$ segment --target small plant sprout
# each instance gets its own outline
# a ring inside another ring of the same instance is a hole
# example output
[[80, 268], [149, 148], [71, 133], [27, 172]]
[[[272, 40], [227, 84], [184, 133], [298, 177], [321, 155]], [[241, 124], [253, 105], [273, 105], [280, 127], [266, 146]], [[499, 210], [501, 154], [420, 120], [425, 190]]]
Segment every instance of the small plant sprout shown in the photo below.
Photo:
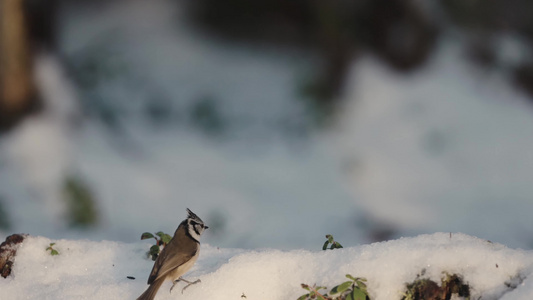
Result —
[[365, 282], [368, 281], [364, 278], [354, 277], [347, 273], [346, 278], [351, 279], [348, 281], [346, 281], [332, 288], [329, 294], [334, 299], [359, 300], [365, 300], [370, 299], [368, 295], [367, 289]]
[[159, 231], [154, 235], [148, 232], [143, 233], [141, 236], [141, 240], [153, 238], [156, 240], [156, 244], [152, 246], [151, 247], [149, 251], [147, 253], [148, 256], [152, 256], [151, 257], [154, 262], [157, 258], [162, 248], [164, 248], [172, 238], [171, 236], [161, 231]]
[[329, 293], [323, 294], [318, 291], [327, 287], [319, 287], [302, 284], [302, 288], [310, 292], [303, 295], [298, 298], [298, 300], [307, 300], [311, 299], [326, 300], [370, 300], [365, 282], [366, 282], [366, 278], [354, 277], [348, 273], [346, 276], [349, 280], [342, 283], [332, 288]]
[[298, 300], [316, 299], [323, 300], [327, 300], [332, 299], [325, 296], [323, 295], [318, 291], [322, 289], [326, 289], [326, 287], [316, 286], [317, 285], [310, 286], [306, 284], [301, 284], [302, 288], [310, 292], [308, 293], [303, 295], [298, 298]]
[[[299, 297], [298, 300], [308, 300], [312, 299], [325, 300], [370, 300], [367, 290], [366, 279], [361, 277], [354, 277], [348, 273], [346, 276], [349, 280], [342, 283], [332, 288], [328, 293], [323, 294], [318, 291], [327, 287], [318, 286], [314, 285], [310, 286], [306, 284], [301, 284], [302, 288], [309, 292]], [[322, 250], [344, 248], [341, 244], [335, 241], [332, 235], [328, 234], [326, 237], [326, 241], [323, 246]]]
[[[330, 249], [331, 250], [339, 248], [343, 248], [343, 246], [341, 244], [334, 240], [332, 235], [328, 234], [327, 236], [326, 234], [326, 240], [322, 248], [324, 250]], [[328, 249], [328, 247], [331, 243], [331, 245]]]
[[50, 253], [52, 256], [59, 255], [59, 252], [55, 249], [52, 247], [57, 243], [51, 243], [50, 242], [49, 247], [46, 248], [46, 251], [50, 251]]

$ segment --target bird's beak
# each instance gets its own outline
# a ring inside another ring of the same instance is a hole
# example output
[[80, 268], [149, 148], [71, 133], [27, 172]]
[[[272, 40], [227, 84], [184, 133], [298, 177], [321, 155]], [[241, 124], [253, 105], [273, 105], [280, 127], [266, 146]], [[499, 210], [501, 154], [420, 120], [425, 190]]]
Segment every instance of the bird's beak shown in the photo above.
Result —
[[204, 226], [204, 229], [208, 229], [209, 227], [208, 226]]

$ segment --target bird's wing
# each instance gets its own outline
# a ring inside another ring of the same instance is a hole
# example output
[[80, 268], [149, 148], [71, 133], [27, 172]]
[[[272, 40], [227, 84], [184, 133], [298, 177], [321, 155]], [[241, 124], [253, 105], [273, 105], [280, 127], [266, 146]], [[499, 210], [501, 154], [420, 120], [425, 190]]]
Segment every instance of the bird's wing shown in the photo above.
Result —
[[[155, 262], [152, 270], [148, 279], [148, 284], [150, 284], [156, 280], [156, 279], [163, 278], [171, 271], [192, 259], [196, 254], [197, 250], [191, 251], [172, 251], [171, 247], [172, 249], [178, 245], [169, 243], [163, 250], [158, 257]], [[171, 252], [175, 252], [171, 254]]]

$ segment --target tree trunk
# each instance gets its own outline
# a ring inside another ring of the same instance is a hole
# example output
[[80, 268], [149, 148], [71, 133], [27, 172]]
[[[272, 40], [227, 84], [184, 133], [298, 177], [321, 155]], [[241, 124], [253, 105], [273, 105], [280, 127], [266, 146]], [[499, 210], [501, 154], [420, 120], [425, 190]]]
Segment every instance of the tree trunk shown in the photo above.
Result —
[[27, 23], [24, 8], [24, 0], [0, 0], [0, 130], [8, 128], [15, 123], [28, 112], [36, 106], [36, 91], [33, 79], [31, 53]]

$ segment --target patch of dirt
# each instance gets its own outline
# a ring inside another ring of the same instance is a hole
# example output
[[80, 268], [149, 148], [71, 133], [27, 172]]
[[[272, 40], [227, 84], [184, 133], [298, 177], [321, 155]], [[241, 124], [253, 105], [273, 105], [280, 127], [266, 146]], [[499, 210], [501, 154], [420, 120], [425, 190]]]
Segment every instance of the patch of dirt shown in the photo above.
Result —
[[417, 279], [413, 282], [406, 285], [407, 289], [402, 300], [450, 300], [453, 295], [463, 297], [462, 299], [467, 299], [470, 295], [470, 286], [464, 283], [462, 277], [456, 274], [451, 275], [446, 273], [445, 277], [441, 280], [441, 284], [440, 286], [435, 282], [429, 279]]
[[25, 234], [14, 234], [7, 237], [5, 241], [0, 246], [0, 274], [4, 279], [11, 274], [12, 267], [15, 260], [16, 251], [27, 235]]

